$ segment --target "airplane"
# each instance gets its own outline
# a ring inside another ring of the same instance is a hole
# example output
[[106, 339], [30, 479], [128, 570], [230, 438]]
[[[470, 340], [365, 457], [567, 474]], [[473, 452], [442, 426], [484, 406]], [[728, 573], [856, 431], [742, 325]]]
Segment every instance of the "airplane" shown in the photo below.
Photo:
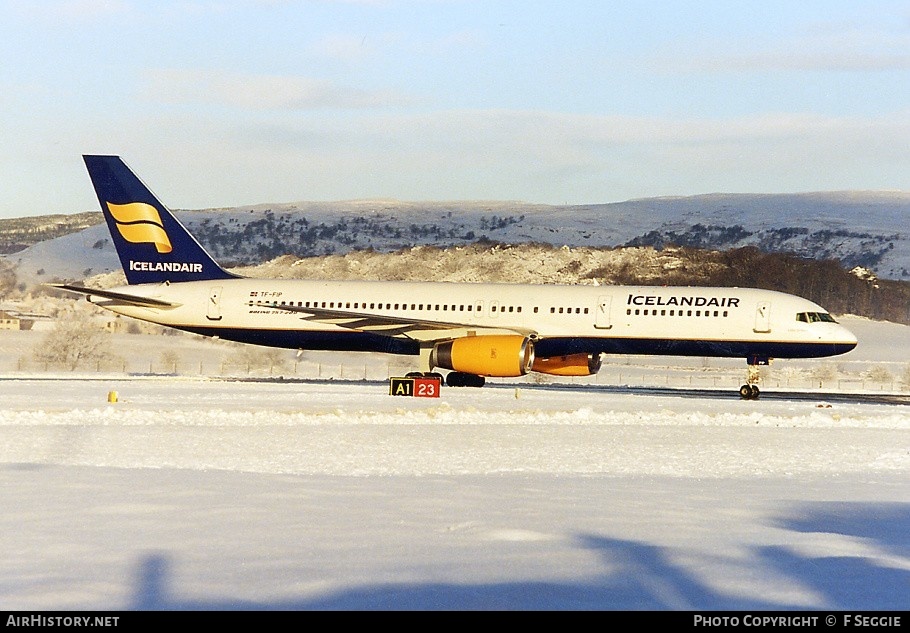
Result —
[[771, 290], [733, 287], [598, 286], [427, 282], [286, 280], [243, 277], [222, 268], [118, 155], [86, 155], [82, 156], [125, 273], [127, 286], [102, 290], [69, 283], [51, 285], [86, 296], [91, 303], [119, 314], [209, 337], [264, 346], [302, 350], [358, 351], [417, 356], [419, 370], [408, 375], [437, 377], [454, 387], [480, 387], [488, 377], [518, 377], [532, 372], [560, 376], [588, 376], [599, 372], [604, 355], [653, 355], [745, 358], [748, 377], [738, 392], [743, 399], [759, 398], [760, 367], [777, 358], [817, 358], [844, 354], [857, 346], [857, 338], [820, 306], [804, 298]]

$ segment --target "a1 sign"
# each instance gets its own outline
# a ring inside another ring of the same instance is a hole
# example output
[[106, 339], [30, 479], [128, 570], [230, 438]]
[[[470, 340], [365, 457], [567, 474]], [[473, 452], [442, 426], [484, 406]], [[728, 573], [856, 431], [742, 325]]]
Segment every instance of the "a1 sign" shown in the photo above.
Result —
[[394, 377], [390, 379], [390, 395], [397, 396], [421, 397], [428, 398], [436, 398], [440, 397], [441, 387], [441, 379], [433, 377]]

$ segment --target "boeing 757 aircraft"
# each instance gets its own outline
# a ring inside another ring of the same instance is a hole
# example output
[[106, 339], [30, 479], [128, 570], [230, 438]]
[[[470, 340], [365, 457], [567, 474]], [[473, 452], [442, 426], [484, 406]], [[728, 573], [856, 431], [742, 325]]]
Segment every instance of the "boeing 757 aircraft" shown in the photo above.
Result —
[[775, 358], [828, 357], [854, 349], [858, 339], [820, 306], [803, 298], [769, 290], [727, 287], [591, 286], [471, 283], [279, 280], [244, 278], [223, 269], [118, 156], [86, 155], [84, 160], [126, 276], [127, 286], [104, 290], [59, 283], [59, 288], [87, 295], [90, 302], [126, 316], [220, 339], [290, 349], [376, 352], [417, 356], [422, 374], [446, 369], [445, 383], [451, 386], [482, 386], [486, 377], [516, 377], [532, 372], [564, 376], [593, 375], [600, 369], [603, 354], [639, 354], [745, 358], [748, 378], [739, 391], [742, 398], [758, 398], [758, 367]]

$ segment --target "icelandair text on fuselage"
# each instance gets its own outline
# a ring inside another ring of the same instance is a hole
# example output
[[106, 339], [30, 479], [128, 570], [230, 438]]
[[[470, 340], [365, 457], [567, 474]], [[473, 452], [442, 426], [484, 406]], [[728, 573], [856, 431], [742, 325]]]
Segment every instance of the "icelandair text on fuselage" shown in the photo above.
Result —
[[5, 627], [48, 627], [59, 626], [68, 627], [119, 626], [119, 616], [54, 616], [34, 614], [32, 615], [8, 615]]
[[739, 307], [740, 298], [730, 297], [671, 296], [667, 297], [654, 295], [638, 295], [630, 294], [627, 301], [627, 305], [646, 306], [667, 306], [716, 307]]
[[203, 265], [199, 263], [171, 262], [157, 262], [139, 261], [129, 260], [129, 270], [134, 271], [163, 272], [176, 272], [201, 273], [203, 269]]
[[830, 614], [821, 619], [821, 616], [802, 616], [798, 615], [786, 616], [760, 615], [728, 616], [695, 614], [693, 622], [694, 626], [712, 627], [717, 626], [738, 626], [757, 627], [774, 626], [801, 627], [818, 626], [822, 624], [830, 627], [839, 625], [861, 627], [867, 626], [874, 627], [901, 627], [901, 616], [897, 615], [874, 616], [859, 614], [841, 614], [842, 622], [836, 615]]

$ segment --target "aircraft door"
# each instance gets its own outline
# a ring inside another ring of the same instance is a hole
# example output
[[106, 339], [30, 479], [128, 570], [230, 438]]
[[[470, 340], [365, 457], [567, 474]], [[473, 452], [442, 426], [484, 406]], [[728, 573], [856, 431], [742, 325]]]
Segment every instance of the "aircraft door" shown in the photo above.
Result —
[[207, 306], [207, 311], [206, 315], [209, 320], [219, 320], [222, 318], [220, 301], [221, 297], [222, 287], [219, 286], [210, 288], [210, 291]]
[[770, 302], [766, 301], [760, 301], [756, 307], [754, 332], [759, 333], [767, 333], [771, 331], [770, 318]]
[[611, 296], [607, 295], [598, 297], [598, 304], [595, 311], [595, 328], [600, 329], [610, 329], [612, 326], [610, 315], [611, 303]]

